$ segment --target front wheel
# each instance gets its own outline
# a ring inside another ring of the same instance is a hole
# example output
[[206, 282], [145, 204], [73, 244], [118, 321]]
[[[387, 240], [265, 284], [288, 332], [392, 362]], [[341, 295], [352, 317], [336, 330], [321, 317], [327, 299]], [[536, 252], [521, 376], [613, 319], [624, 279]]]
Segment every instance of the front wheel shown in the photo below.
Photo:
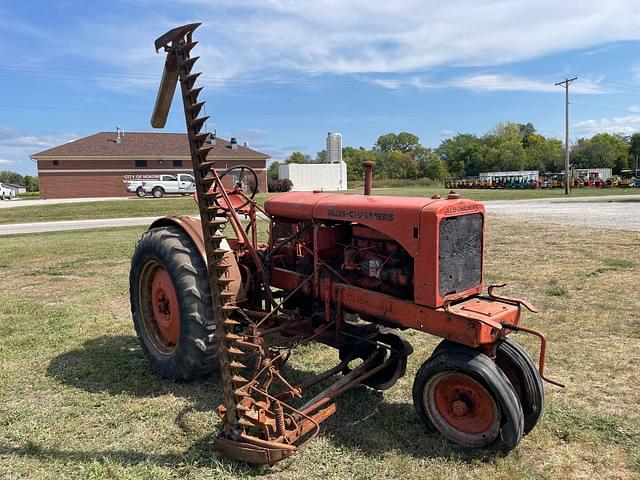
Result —
[[205, 263], [189, 236], [179, 227], [167, 226], [155, 228], [145, 232], [137, 244], [131, 261], [130, 282], [130, 298], [133, 321], [140, 345], [153, 370], [162, 377], [175, 380], [188, 380], [208, 374], [217, 367], [217, 352], [211, 295]]
[[[526, 351], [516, 342], [508, 337], [504, 337], [497, 342], [495, 362], [499, 369], [504, 373], [515, 390], [521, 405], [524, 417], [524, 435], [528, 434], [535, 426], [541, 417], [544, 406], [544, 387], [538, 369]], [[444, 352], [459, 349], [467, 349], [467, 347], [444, 339], [436, 348], [431, 356], [434, 357]]]
[[468, 348], [447, 351], [428, 359], [421, 367], [416, 376], [413, 387], [413, 400], [416, 411], [429, 431], [437, 431], [451, 441], [463, 447], [480, 448], [492, 448], [506, 452], [516, 447], [523, 436], [523, 412], [515, 392], [508, 379], [489, 357], [479, 352]]

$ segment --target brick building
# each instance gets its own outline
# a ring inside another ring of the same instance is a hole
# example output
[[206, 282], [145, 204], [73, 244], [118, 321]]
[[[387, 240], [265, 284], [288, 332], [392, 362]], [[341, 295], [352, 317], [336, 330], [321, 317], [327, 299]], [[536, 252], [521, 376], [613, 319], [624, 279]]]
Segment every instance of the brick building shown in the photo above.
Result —
[[[126, 181], [131, 180], [156, 177], [161, 174], [192, 173], [192, 166], [187, 135], [174, 133], [127, 133], [118, 140], [116, 132], [101, 132], [31, 155], [31, 159], [37, 162], [41, 198], [62, 198], [120, 196], [133, 195], [126, 190]], [[208, 156], [208, 160], [217, 160], [216, 169], [219, 173], [229, 168], [239, 165], [249, 166], [255, 170], [259, 180], [259, 191], [266, 192], [267, 171], [266, 163], [270, 156], [245, 146], [238, 145], [233, 138], [229, 141], [218, 138]]]

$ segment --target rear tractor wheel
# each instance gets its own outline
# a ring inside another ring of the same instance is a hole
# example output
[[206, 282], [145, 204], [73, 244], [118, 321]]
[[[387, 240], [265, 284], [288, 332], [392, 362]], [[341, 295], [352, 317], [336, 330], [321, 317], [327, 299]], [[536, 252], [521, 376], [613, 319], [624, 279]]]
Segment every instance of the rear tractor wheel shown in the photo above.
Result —
[[130, 276], [130, 298], [133, 321], [140, 345], [153, 370], [162, 377], [179, 381], [192, 379], [212, 372], [217, 366], [217, 351], [215, 341], [210, 290], [205, 263], [189, 236], [180, 227], [166, 226], [152, 229], [144, 233], [137, 244], [132, 258]]
[[514, 390], [506, 376], [488, 356], [467, 347], [443, 352], [428, 359], [421, 367], [416, 376], [413, 387], [413, 400], [416, 411], [429, 431], [437, 431], [451, 441], [463, 447], [480, 448], [492, 448], [503, 451], [508, 451], [516, 447], [523, 435], [523, 415], [522, 408]]

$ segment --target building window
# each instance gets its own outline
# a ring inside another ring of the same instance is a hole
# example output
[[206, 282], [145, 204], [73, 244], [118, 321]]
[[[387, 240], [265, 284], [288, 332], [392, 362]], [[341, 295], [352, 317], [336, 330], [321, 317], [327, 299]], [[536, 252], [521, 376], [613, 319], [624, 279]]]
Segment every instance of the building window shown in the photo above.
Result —
[[173, 160], [173, 166], [176, 167], [182, 167], [182, 160]]
[[59, 166], [59, 161], [57, 160], [53, 160], [53, 166]]
[[147, 167], [148, 165], [148, 161], [146, 160], [135, 160], [135, 167]]

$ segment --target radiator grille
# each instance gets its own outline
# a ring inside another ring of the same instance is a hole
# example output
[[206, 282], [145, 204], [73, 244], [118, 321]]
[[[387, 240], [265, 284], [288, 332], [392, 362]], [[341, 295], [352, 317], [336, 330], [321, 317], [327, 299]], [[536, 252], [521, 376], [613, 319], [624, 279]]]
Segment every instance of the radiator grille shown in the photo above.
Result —
[[454, 217], [447, 217], [441, 220], [439, 235], [439, 290], [441, 296], [464, 291], [480, 284], [482, 275], [483, 215], [479, 213]]

